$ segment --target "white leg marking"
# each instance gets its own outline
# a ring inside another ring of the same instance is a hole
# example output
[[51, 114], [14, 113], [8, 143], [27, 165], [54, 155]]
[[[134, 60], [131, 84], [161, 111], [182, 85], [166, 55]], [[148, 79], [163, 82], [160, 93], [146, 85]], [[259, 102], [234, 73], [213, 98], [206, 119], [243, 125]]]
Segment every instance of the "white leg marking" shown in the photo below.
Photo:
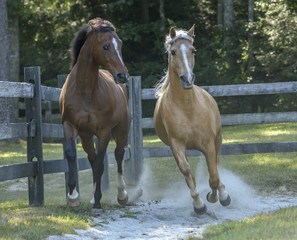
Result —
[[95, 202], [95, 197], [94, 196], [96, 188], [96, 183], [94, 183], [93, 186], [93, 196], [90, 202], [92, 204], [96, 203]]
[[201, 209], [204, 205], [204, 203], [202, 199], [200, 198], [198, 193], [196, 189], [193, 192], [191, 189], [191, 195], [193, 199], [193, 206], [197, 209]]
[[68, 192], [68, 198], [74, 200], [72, 199], [77, 199], [79, 195], [79, 194], [76, 189], [75, 187], [72, 193], [73, 194], [69, 194]]
[[116, 52], [118, 56], [118, 57], [120, 60], [123, 66], [124, 66], [124, 63], [119, 52], [118, 46], [117, 42], [115, 38], [112, 38], [112, 42], [114, 46]]
[[226, 188], [219, 188], [219, 197], [220, 201], [222, 201], [226, 200], [229, 194], [228, 193], [225, 189]]
[[122, 175], [123, 174], [118, 173], [118, 182], [117, 186], [118, 190], [118, 197], [120, 200], [124, 200], [127, 196], [128, 195], [126, 189], [125, 191], [126, 185], [124, 179]]

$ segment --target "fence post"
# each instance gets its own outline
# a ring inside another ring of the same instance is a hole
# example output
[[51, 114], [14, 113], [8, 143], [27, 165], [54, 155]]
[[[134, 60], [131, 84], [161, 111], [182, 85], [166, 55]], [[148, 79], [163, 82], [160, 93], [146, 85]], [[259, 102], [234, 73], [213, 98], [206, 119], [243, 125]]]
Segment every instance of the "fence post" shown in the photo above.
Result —
[[43, 142], [42, 133], [42, 120], [41, 97], [41, 86], [40, 69], [39, 65], [34, 67], [24, 67], [24, 81], [28, 83], [28, 82], [32, 82], [34, 85], [34, 98], [26, 98], [26, 121], [29, 125], [28, 133], [34, 132], [36, 136], [32, 137], [27, 137], [27, 161], [31, 162], [35, 159], [37, 159], [37, 176], [32, 176], [28, 178], [29, 206], [43, 206], [44, 202], [44, 190], [43, 167], [43, 155], [42, 140]]
[[143, 145], [142, 120], [142, 109], [141, 86], [141, 76], [132, 76], [129, 81], [129, 106], [131, 113], [131, 123], [129, 135], [130, 153], [130, 159], [125, 165], [125, 169], [127, 180], [130, 185], [136, 185], [139, 183], [143, 170], [143, 158], [142, 151]]

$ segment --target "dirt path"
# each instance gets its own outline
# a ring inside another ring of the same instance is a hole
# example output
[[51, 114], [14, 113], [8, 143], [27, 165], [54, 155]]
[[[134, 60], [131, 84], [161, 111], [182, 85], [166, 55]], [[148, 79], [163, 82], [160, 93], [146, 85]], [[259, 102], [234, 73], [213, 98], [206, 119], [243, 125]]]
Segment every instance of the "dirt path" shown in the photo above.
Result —
[[[222, 207], [219, 203], [211, 204], [206, 202], [208, 209], [208, 213], [202, 216], [198, 216], [194, 213], [189, 192], [184, 183], [176, 183], [173, 188], [166, 190], [165, 198], [161, 200], [151, 200], [146, 192], [147, 186], [143, 186], [144, 194], [138, 203], [134, 206], [130, 206], [120, 209], [103, 211], [99, 217], [94, 218], [92, 227], [88, 230], [77, 230], [77, 235], [50, 236], [47, 240], [78, 239], [88, 240], [101, 239], [134, 239], [184, 239], [188, 236], [201, 236], [207, 225], [220, 223], [225, 220], [237, 220], [252, 216], [259, 213], [275, 211], [276, 209], [292, 206], [297, 206], [297, 196], [285, 196], [263, 197], [257, 196], [254, 191], [237, 177], [227, 170], [221, 172], [222, 179], [224, 180], [232, 199], [230, 206], [226, 207]], [[204, 200], [209, 188], [206, 183], [197, 187]]]

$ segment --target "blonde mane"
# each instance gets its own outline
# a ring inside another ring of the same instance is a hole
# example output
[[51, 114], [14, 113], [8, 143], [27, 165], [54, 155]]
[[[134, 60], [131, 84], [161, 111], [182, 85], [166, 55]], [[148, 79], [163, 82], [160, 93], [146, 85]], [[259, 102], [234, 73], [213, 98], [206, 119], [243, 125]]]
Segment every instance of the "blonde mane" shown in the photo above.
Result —
[[[193, 44], [193, 38], [190, 37], [187, 33], [187, 31], [179, 29], [180, 30], [176, 30], [176, 36], [172, 39], [169, 33], [167, 36], [166, 36], [164, 45], [167, 53], [168, 53], [168, 61], [169, 59], [170, 49], [172, 44], [178, 39], [182, 38], [190, 40]], [[158, 98], [162, 96], [168, 87], [169, 85], [169, 71], [167, 70], [165, 74], [157, 83], [155, 87], [156, 91], [155, 93], [155, 97]]]

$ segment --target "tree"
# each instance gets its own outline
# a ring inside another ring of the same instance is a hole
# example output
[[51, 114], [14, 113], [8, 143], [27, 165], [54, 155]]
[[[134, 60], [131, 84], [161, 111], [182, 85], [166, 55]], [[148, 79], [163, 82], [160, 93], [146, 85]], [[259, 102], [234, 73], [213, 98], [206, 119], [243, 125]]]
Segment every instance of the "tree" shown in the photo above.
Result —
[[224, 0], [218, 0], [217, 7], [217, 26], [221, 29], [223, 27], [224, 11]]
[[252, 79], [251, 78], [251, 74], [253, 59], [253, 31], [254, 13], [254, 0], [249, 0], [248, 11], [248, 24], [249, 22], [248, 29], [248, 61], [247, 74], [248, 78]]
[[235, 27], [234, 22], [235, 24], [234, 15], [234, 11], [233, 0], [225, 0], [224, 3], [224, 24], [225, 30], [230, 31], [234, 30]]
[[[7, 6], [6, 0], [0, 0], [0, 17], [1, 21], [0, 28], [0, 43], [1, 41], [0, 48], [0, 71], [1, 81], [9, 81], [10, 79], [10, 74], [9, 53], [9, 46], [8, 27]], [[6, 122], [6, 123], [14, 121], [13, 100], [12, 98], [0, 98], [0, 122]]]
[[234, 11], [233, 0], [225, 0], [224, 3], [224, 27], [225, 33], [224, 44], [226, 51], [226, 59], [230, 66], [234, 61], [235, 60], [231, 58], [230, 53], [232, 49], [233, 48], [234, 48], [232, 41], [232, 35], [234, 31], [235, 28], [234, 23]]

